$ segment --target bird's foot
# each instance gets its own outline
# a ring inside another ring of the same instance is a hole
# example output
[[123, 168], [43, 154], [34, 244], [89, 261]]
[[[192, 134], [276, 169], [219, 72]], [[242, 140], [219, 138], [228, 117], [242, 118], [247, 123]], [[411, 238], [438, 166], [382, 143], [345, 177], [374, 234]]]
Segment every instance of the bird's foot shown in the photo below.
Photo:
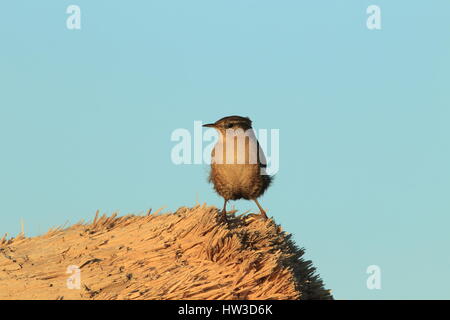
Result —
[[266, 220], [268, 220], [268, 218], [266, 214], [264, 213], [265, 214], [260, 213], [260, 214], [251, 213], [247, 215], [247, 217], [255, 219]]
[[260, 217], [265, 220], [268, 220], [268, 217], [265, 211], [261, 211], [260, 213]]
[[218, 218], [219, 222], [223, 223], [227, 223], [228, 222], [227, 217], [227, 213], [223, 211], [221, 211], [220, 213], [219, 211], [219, 216]]

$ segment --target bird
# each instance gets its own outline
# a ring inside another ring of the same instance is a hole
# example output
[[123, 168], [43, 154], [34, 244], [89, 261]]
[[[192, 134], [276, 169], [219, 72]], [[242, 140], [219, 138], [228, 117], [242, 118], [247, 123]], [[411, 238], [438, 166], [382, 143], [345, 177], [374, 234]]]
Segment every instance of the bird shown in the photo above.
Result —
[[264, 220], [268, 219], [267, 214], [258, 201], [258, 198], [263, 195], [271, 184], [273, 178], [267, 174], [266, 169], [267, 165], [264, 153], [254, 133], [251, 118], [234, 115], [222, 118], [213, 123], [205, 124], [202, 127], [212, 128], [216, 129], [219, 134], [218, 139], [211, 152], [211, 169], [208, 180], [212, 183], [216, 193], [223, 197], [224, 201], [223, 209], [220, 216], [223, 221], [227, 221], [226, 214], [226, 208], [228, 201], [233, 200], [245, 199], [254, 201], [258, 207], [260, 212], [258, 216]]

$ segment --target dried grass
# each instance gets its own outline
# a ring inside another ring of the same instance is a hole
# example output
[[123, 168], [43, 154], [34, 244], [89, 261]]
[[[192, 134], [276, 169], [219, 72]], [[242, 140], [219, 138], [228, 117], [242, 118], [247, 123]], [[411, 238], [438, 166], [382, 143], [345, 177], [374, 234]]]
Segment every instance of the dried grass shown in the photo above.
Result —
[[[217, 223], [218, 212], [216, 208], [197, 205], [193, 208], [181, 208], [172, 214], [160, 214], [161, 209], [152, 214], [150, 209], [146, 215], [117, 217], [116, 213], [108, 217], [97, 212], [92, 222], [87, 224], [79, 223], [67, 228], [55, 228], [40, 237], [6, 240], [6, 234], [0, 241], [0, 299], [331, 299], [331, 294], [323, 286], [310, 261], [302, 260], [303, 250], [297, 248], [289, 235], [271, 220], [265, 221], [241, 215], [230, 215], [229, 224]], [[81, 268], [82, 289], [68, 289], [66, 285], [66, 270], [71, 264]]]

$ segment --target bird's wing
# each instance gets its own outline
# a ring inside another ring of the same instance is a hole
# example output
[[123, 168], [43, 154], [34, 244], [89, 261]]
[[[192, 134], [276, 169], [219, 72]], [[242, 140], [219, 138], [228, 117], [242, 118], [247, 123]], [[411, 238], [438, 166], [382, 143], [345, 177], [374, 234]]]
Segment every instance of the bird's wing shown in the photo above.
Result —
[[262, 147], [261, 147], [259, 142], [257, 139], [253, 130], [250, 130], [252, 131], [248, 134], [249, 140], [249, 144], [248, 148], [249, 148], [248, 152], [250, 153], [250, 159], [256, 159], [257, 163], [262, 168], [268, 167], [267, 166], [267, 161], [264, 153]]

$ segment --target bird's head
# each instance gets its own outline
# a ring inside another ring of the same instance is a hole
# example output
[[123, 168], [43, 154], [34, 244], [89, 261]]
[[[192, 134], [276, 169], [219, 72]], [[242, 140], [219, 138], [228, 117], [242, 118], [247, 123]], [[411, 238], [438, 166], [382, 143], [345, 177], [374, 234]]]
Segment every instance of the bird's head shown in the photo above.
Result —
[[214, 123], [206, 124], [202, 126], [205, 127], [209, 127], [214, 128], [220, 132], [226, 132], [226, 130], [234, 130], [241, 129], [245, 131], [252, 128], [252, 122], [248, 117], [234, 116], [230, 116], [220, 119]]

